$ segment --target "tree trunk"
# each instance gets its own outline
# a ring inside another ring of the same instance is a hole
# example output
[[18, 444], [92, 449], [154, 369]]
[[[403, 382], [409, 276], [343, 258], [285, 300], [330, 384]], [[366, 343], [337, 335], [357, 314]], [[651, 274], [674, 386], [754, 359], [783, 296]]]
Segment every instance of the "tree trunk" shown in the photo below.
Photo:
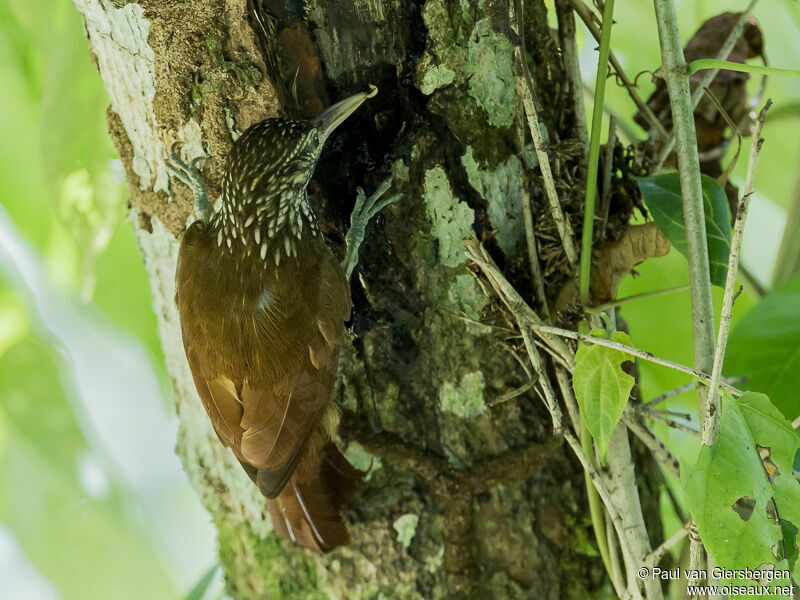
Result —
[[[522, 107], [516, 95], [508, 0], [186, 0], [74, 0], [83, 15], [91, 50], [110, 96], [109, 127], [126, 169], [131, 190], [130, 215], [149, 274], [162, 342], [175, 389], [180, 426], [177, 452], [218, 529], [220, 559], [232, 598], [586, 598], [607, 596], [611, 587], [594, 550], [581, 468], [552, 432], [550, 417], [533, 389], [511, 320], [468, 270], [461, 240], [474, 231], [509, 277], [528, 298], [534, 295], [526, 261], [522, 200], [532, 198], [547, 295], [554, 298], [567, 278], [567, 264], [550, 218], [531, 146], [526, 144]], [[273, 536], [262, 497], [214, 434], [193, 386], [184, 355], [173, 299], [178, 239], [191, 219], [191, 190], [168, 175], [164, 159], [173, 141], [182, 141], [185, 158], [208, 156], [202, 170], [214, 200], [232, 137], [260, 119], [274, 115], [310, 116], [349, 93], [365, 90], [370, 82], [381, 89], [337, 134], [323, 154], [311, 192], [330, 245], [340, 249], [358, 185], [371, 193], [388, 176], [403, 197], [370, 226], [353, 287], [352, 333], [344, 343], [337, 397], [342, 409], [341, 445], [353, 463], [370, 471], [360, 497], [346, 513], [353, 544], [326, 556], [315, 556]], [[577, 233], [581, 221], [583, 140], [577, 138], [570, 85], [541, 0], [528, 1], [526, 43], [563, 206]], [[637, 467], [645, 516], [657, 520], [657, 499], [647, 496], [653, 464], [642, 459]], [[384, 432], [373, 431], [373, 394]]]

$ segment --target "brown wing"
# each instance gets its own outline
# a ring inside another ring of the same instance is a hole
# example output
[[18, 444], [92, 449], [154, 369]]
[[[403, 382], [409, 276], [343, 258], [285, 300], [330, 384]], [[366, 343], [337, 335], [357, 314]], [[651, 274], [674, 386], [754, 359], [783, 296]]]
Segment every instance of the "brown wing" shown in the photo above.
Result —
[[[339, 339], [350, 310], [349, 289], [340, 267], [326, 247], [315, 245], [318, 258], [316, 262], [317, 272], [315, 291], [316, 305], [309, 315], [303, 315], [309, 321], [295, 325], [294, 330], [303, 333], [300, 350], [302, 357], [298, 365], [277, 381], [268, 378], [247, 380], [242, 389], [244, 412], [241, 424], [245, 431], [242, 438], [242, 454], [248, 462], [259, 469], [257, 482], [262, 493], [269, 498], [275, 497], [283, 488], [305, 454], [309, 455], [310, 465], [299, 473], [300, 481], [308, 481], [317, 475], [319, 446], [326, 441], [321, 438], [309, 443], [327, 408], [337, 372]], [[256, 312], [256, 322], [265, 339], [271, 338], [270, 329], [275, 325], [275, 312], [287, 314], [289, 309], [275, 311], [270, 304]], [[282, 295], [280, 285], [272, 301], [280, 303], [283, 297], [292, 295], [288, 290]], [[298, 273], [301, 279], [309, 280], [308, 273]]]
[[199, 395], [221, 440], [230, 447], [267, 498], [274, 498], [286, 484], [309, 446], [310, 466], [301, 470], [306, 479], [313, 478], [320, 465], [317, 455], [325, 436], [313, 436], [328, 405], [337, 370], [339, 338], [350, 309], [349, 288], [339, 265], [325, 245], [316, 239], [300, 246], [297, 260], [284, 262], [279, 273], [257, 260], [248, 265], [225, 263], [233, 259], [226, 253], [220, 253], [204, 226], [195, 224], [188, 230], [181, 245], [176, 280], [176, 302], [180, 314], [185, 350]]
[[185, 349], [188, 361], [198, 393], [215, 430], [221, 441], [236, 452], [237, 457], [241, 459], [239, 451], [244, 431], [240, 424], [243, 413], [243, 407], [232, 380], [222, 375], [212, 379], [208, 379], [202, 375], [203, 370], [194, 347], [186, 346]]

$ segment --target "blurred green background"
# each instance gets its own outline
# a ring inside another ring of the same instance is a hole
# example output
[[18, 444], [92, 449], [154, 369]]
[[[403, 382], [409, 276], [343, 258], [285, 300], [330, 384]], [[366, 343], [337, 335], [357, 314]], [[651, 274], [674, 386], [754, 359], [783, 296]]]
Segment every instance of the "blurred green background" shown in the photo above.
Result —
[[165, 370], [146, 276], [126, 210], [127, 191], [122, 168], [106, 131], [108, 98], [90, 58], [80, 16], [70, 0], [15, 0], [0, 3], [0, 166], [0, 392], [0, 598], [6, 600], [63, 599], [181, 599], [214, 563], [214, 530], [189, 485], [174, 451], [176, 432], [171, 383]]
[[[11, 0], [0, 4], [0, 189], [0, 553], [0, 596], [4, 599], [182, 599], [214, 562], [213, 528], [190, 488], [173, 450], [176, 429], [171, 383], [165, 372], [147, 280], [125, 208], [127, 193], [121, 165], [107, 135], [105, 112], [109, 101], [90, 59], [79, 15], [69, 0]], [[742, 263], [769, 289], [788, 206], [797, 201], [800, 160], [800, 119], [795, 108], [767, 124]], [[623, 312], [635, 343], [664, 357], [689, 364], [692, 357], [689, 297], [687, 292], [627, 304]], [[611, 46], [630, 75], [659, 67], [658, 40], [650, 1], [618, 2]], [[772, 66], [800, 69], [800, 15], [796, 2], [763, 1], [754, 11], [765, 33], [766, 52]], [[686, 283], [686, 261], [674, 251], [663, 259], [649, 261], [622, 285], [620, 296]], [[740, 10], [747, 2], [678, 1], [681, 29], [686, 40], [705, 19], [724, 10]], [[645, 399], [687, 382], [681, 375], [645, 363], [640, 368]], [[767, 93], [780, 109], [800, 103], [800, 79], [771, 79]], [[581, 63], [586, 82], [593, 85], [597, 45], [580, 26]], [[610, 84], [606, 99], [618, 114], [629, 122], [635, 109], [623, 89]], [[695, 442], [662, 428], [658, 433], [690, 457]], [[734, 308], [737, 321], [759, 300], [748, 288]], [[741, 184], [747, 159], [741, 157], [732, 177]], [[641, 95], [646, 98], [653, 86], [647, 76], [640, 78]], [[692, 394], [674, 400], [675, 405], [693, 406]]]

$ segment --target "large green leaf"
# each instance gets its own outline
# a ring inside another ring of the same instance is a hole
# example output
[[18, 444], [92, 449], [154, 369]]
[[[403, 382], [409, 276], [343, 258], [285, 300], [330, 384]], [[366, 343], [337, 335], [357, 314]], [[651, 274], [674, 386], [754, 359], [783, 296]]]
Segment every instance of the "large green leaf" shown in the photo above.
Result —
[[[634, 381], [633, 377], [623, 371], [621, 367], [622, 362], [631, 360], [629, 356], [620, 351], [602, 346], [581, 343], [576, 355], [573, 386], [583, 419], [597, 444], [601, 460], [605, 462], [609, 441], [628, 400]], [[614, 332], [611, 336], [611, 340], [627, 345], [631, 343], [629, 336], [622, 332]], [[592, 335], [599, 337], [605, 337], [603, 330], [593, 330]]]
[[728, 376], [748, 376], [747, 382], [743, 385], [749, 389], [767, 394], [788, 419], [795, 419], [800, 413], [800, 397], [797, 392], [800, 387], [800, 276], [797, 276], [766, 296], [734, 326], [729, 340], [723, 369]]
[[[800, 485], [792, 473], [794, 458], [800, 447], [800, 438], [780, 412], [764, 394], [747, 392], [735, 402], [728, 393], [723, 396], [721, 406], [722, 414], [719, 437], [713, 446], [703, 446], [694, 465], [686, 464], [681, 471], [687, 503], [705, 545], [718, 565], [728, 568], [755, 568], [763, 563], [774, 564], [783, 552], [776, 549], [782, 540], [790, 559], [796, 558], [796, 536], [786, 534], [800, 524]], [[784, 527], [774, 519], [772, 503], [773, 498]], [[798, 575], [797, 562], [789, 565]], [[758, 451], [769, 454], [763, 462]], [[742, 507], [748, 504], [752, 507], [752, 512]]]
[[[644, 201], [654, 220], [664, 235], [683, 255], [687, 255], [686, 233], [683, 214], [680, 183], [677, 171], [645, 177], [636, 178]], [[702, 185], [711, 282], [724, 288], [731, 241], [730, 214], [726, 193], [715, 180], [702, 174]]]

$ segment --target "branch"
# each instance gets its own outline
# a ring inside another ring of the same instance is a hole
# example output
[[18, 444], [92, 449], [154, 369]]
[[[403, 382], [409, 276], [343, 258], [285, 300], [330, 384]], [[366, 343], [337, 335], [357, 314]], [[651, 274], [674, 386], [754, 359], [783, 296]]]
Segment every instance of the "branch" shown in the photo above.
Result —
[[732, 312], [735, 295], [734, 290], [743, 236], [743, 232], [753, 188], [753, 181], [763, 140], [761, 134], [766, 114], [772, 103], [769, 99], [758, 116], [751, 146], [744, 191], [738, 205], [728, 264], [728, 268], [715, 353], [705, 412], [702, 423], [702, 439], [704, 444], [710, 446], [715, 442], [718, 436], [720, 419], [717, 391], [720, 384], [725, 351], [732, 317]]
[[630, 407], [626, 407], [622, 419], [626, 426], [643, 442], [656, 458], [660, 461], [680, 480], [680, 465], [677, 459], [652, 432], [639, 422], [636, 416], [636, 412]]
[[[583, 450], [577, 439], [570, 431], [565, 429], [563, 435], [594, 485], [604, 504], [616, 531], [624, 555], [631, 556], [637, 556], [633, 553], [630, 543], [621, 515], [600, 475]], [[629, 588], [636, 585], [636, 574], [628, 573]], [[633, 589], [638, 593], [638, 586]]]
[[[755, 5], [758, 0], [751, 0], [750, 4], [742, 13], [740, 17], [723, 44], [716, 58], [724, 61], [729, 57], [735, 45], [742, 35], [750, 14]], [[692, 110], [697, 107], [704, 94], [703, 90], [710, 85], [720, 70], [716, 68], [705, 73], [692, 95]], [[658, 171], [664, 163], [674, 147], [675, 143], [675, 139], [674, 134], [670, 133], [655, 162], [655, 167], [654, 171]]]
[[[654, 0], [663, 63], [661, 69], [669, 92], [676, 142], [686, 236], [692, 311], [694, 350], [694, 369], [704, 373], [710, 372], [713, 363], [714, 345], [714, 322], [704, 208], [694, 119], [687, 68], [681, 43], [673, 0]], [[705, 410], [705, 390], [700, 388], [698, 401], [701, 412]]]

